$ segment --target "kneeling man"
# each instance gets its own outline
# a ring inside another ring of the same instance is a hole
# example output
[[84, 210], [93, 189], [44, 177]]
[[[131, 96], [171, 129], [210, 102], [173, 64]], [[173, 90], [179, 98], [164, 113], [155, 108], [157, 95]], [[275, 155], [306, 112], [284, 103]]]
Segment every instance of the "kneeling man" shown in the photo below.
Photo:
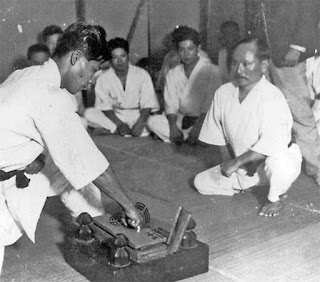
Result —
[[258, 213], [262, 216], [277, 216], [282, 206], [281, 197], [290, 187], [300, 173], [302, 157], [298, 146], [291, 142], [291, 132], [293, 121], [292, 116], [284, 96], [280, 90], [266, 80], [264, 74], [268, 67], [268, 61], [270, 57], [270, 48], [263, 40], [253, 38], [240, 41], [233, 50], [232, 57], [232, 69], [233, 81], [222, 86], [216, 91], [213, 102], [203, 124], [200, 134], [199, 139], [206, 143], [220, 146], [223, 161], [220, 165], [200, 173], [195, 178], [194, 185], [201, 194], [210, 195], [232, 195], [238, 191], [255, 186], [270, 185], [267, 202]]

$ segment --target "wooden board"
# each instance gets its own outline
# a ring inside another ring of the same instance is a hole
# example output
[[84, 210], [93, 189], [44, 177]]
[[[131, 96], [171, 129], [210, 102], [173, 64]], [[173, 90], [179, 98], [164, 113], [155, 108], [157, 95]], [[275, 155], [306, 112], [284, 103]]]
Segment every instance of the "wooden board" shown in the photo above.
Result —
[[124, 234], [128, 238], [129, 242], [129, 246], [135, 249], [139, 249], [145, 247], [151, 246], [157, 244], [166, 242], [167, 238], [155, 232], [149, 228], [141, 228], [140, 232], [137, 232], [137, 229], [126, 227], [122, 225], [114, 225], [110, 223], [111, 214], [104, 214], [106, 215], [99, 216], [94, 218], [94, 223], [107, 232], [114, 236], [120, 233]]
[[139, 193], [129, 192], [128, 193], [133, 202], [138, 203], [143, 203], [147, 207], [150, 214], [150, 228], [157, 231], [158, 233], [167, 234], [167, 243], [168, 245], [171, 241], [176, 224], [181, 211], [182, 207], [160, 199], [147, 196]]

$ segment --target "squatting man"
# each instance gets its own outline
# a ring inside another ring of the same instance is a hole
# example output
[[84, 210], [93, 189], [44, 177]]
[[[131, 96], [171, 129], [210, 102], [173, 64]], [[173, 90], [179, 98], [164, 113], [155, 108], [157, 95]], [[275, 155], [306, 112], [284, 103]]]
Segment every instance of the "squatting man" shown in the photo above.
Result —
[[270, 50], [268, 44], [263, 40], [255, 38], [248, 38], [237, 43], [232, 52], [232, 82], [222, 85], [216, 92], [211, 107], [208, 112], [200, 132], [199, 139], [206, 143], [220, 146], [223, 162], [219, 165], [202, 172], [195, 177], [194, 183], [196, 188], [201, 194], [210, 195], [233, 195], [240, 191], [254, 186], [269, 185], [268, 200], [258, 213], [262, 216], [277, 216], [282, 207], [281, 196], [289, 189], [300, 173], [302, 157], [298, 146], [291, 142], [291, 133], [293, 121], [290, 110], [284, 96], [280, 90], [266, 79], [264, 75], [267, 70], [270, 57]]

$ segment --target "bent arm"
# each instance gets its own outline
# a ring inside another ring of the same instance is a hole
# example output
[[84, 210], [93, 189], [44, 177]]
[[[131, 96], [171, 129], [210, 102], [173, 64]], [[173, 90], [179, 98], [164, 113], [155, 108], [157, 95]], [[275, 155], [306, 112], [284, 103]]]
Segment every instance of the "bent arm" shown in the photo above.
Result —
[[106, 110], [108, 111], [103, 111], [103, 112], [105, 115], [107, 117], [118, 127], [123, 123], [116, 115], [113, 110]]
[[131, 210], [134, 206], [133, 204], [126, 194], [118, 180], [116, 176], [110, 167], [108, 167], [100, 176], [93, 181], [93, 182], [100, 190], [102, 192], [113, 199], [117, 202], [123, 207], [126, 212]]

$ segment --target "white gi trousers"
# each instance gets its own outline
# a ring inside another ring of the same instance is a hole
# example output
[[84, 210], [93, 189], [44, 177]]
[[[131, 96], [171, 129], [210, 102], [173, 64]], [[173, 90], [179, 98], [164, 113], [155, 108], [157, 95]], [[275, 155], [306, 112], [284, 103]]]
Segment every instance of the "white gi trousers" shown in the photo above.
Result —
[[278, 201], [280, 196], [287, 191], [300, 174], [302, 158], [299, 147], [293, 143], [287, 151], [272, 157], [267, 157], [264, 162], [259, 165], [256, 173], [252, 176], [248, 176], [245, 168], [240, 168], [229, 177], [229, 178], [222, 175], [219, 165], [199, 173], [194, 180], [194, 184], [199, 193], [206, 195], [225, 195], [232, 196], [240, 190], [244, 190], [254, 186], [270, 185], [268, 197], [269, 201], [274, 202]]
[[29, 186], [23, 189], [16, 188], [16, 178], [13, 177], [5, 181], [0, 182], [0, 274], [1, 272], [4, 255], [4, 247], [15, 243], [22, 235], [24, 231], [32, 241], [35, 242], [35, 232], [38, 220], [47, 197], [59, 195], [63, 203], [69, 210], [72, 216], [77, 217], [81, 212], [86, 212], [93, 216], [98, 216], [103, 214], [103, 209], [100, 190], [92, 183], [76, 191], [69, 182], [63, 175], [53, 162], [51, 157], [47, 155], [45, 160], [47, 165], [37, 174], [32, 175], [26, 174], [30, 181]]
[[[168, 120], [165, 114], [160, 114], [162, 115], [154, 115], [149, 117], [147, 123], [147, 125], [150, 131], [155, 133], [160, 139], [167, 143], [171, 143], [170, 138], [170, 128]], [[176, 121], [177, 126], [182, 132], [185, 140], [187, 139], [192, 128], [192, 127], [187, 128], [189, 129], [182, 129], [182, 122], [184, 115], [180, 114], [177, 114], [177, 123]]]
[[[112, 134], [116, 132], [117, 128], [116, 124], [113, 123], [102, 111], [95, 108], [89, 108], [84, 111], [84, 116], [88, 122], [88, 125], [95, 128], [104, 128], [110, 131]], [[116, 115], [121, 121], [125, 123], [131, 128], [132, 128], [135, 123], [136, 123], [140, 116], [140, 109], [116, 109], [114, 111]], [[150, 133], [148, 129], [146, 128], [145, 127], [140, 137], [144, 137], [149, 135]]]

